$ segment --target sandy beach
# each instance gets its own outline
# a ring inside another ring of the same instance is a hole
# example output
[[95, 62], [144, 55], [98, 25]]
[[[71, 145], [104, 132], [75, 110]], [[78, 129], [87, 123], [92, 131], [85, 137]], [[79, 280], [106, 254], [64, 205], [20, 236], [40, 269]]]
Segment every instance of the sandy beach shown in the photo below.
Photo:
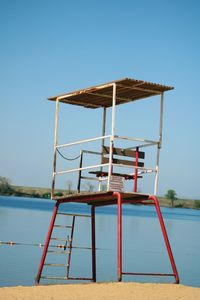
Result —
[[152, 284], [130, 283], [98, 283], [96, 284], [81, 284], [59, 285], [44, 286], [24, 287], [20, 286], [16, 287], [6, 287], [0, 288], [0, 299], [3, 300], [64, 300], [86, 300], [90, 299], [99, 300], [108, 300], [112, 299], [119, 300], [200, 300], [200, 288], [197, 288], [180, 285], [170, 284]]

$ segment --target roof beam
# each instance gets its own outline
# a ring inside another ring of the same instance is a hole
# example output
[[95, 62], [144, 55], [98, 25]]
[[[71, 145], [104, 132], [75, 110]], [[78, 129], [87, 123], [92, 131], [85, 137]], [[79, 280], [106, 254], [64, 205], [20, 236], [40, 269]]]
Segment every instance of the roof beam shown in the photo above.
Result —
[[61, 102], [74, 105], [78, 105], [90, 108], [97, 108], [101, 107], [101, 105], [97, 105], [86, 102], [74, 101], [69, 99], [69, 100], [66, 98], [59, 99], [59, 96], [58, 98], [59, 102]]
[[[146, 92], [153, 93], [157, 95], [159, 95], [163, 93], [163, 91], [158, 91], [145, 88], [141, 88], [137, 86], [129, 86], [121, 84], [117, 84], [117, 86], [124, 88], [127, 88], [140, 91]], [[141, 85], [143, 84], [145, 83], [141, 83]]]
[[[112, 95], [103, 94], [94, 92], [86, 92], [86, 94], [95, 96], [107, 98], [112, 100]], [[116, 99], [119, 100], [126, 102], [128, 102], [132, 101], [132, 99], [121, 97], [116, 96]]]

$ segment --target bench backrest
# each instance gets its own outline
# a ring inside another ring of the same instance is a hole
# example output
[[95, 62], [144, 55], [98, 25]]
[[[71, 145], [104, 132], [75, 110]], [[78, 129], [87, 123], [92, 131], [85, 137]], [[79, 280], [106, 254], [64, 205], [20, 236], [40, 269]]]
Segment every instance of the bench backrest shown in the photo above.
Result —
[[[136, 149], [136, 150], [125, 149], [121, 148], [113, 148], [113, 155], [112, 162], [116, 164], [121, 164], [129, 166], [133, 166], [144, 167], [144, 162], [139, 161], [139, 159], [144, 159], [145, 157], [145, 153]], [[106, 146], [103, 146], [102, 153], [102, 163], [107, 163], [109, 162], [109, 158], [108, 156], [110, 152], [110, 147]], [[134, 158], [134, 160], [130, 160], [124, 159], [115, 158], [115, 156], [121, 156], [129, 158]]]

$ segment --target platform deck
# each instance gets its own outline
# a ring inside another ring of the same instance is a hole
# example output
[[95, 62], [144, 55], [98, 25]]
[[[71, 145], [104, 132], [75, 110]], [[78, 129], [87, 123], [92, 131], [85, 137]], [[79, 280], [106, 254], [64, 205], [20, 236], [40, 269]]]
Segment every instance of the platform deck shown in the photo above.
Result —
[[[66, 196], [58, 197], [54, 198], [54, 200], [59, 202], [60, 203], [72, 202], [79, 203], [85, 203], [89, 205], [109, 205], [116, 204], [117, 202], [117, 192], [109, 191], [102, 191], [100, 192], [89, 192], [73, 194], [70, 194]], [[121, 193], [122, 199], [122, 204], [125, 203], [135, 203], [143, 201], [147, 201], [149, 199], [149, 195], [148, 194], [136, 193], [131, 192], [129, 193]]]

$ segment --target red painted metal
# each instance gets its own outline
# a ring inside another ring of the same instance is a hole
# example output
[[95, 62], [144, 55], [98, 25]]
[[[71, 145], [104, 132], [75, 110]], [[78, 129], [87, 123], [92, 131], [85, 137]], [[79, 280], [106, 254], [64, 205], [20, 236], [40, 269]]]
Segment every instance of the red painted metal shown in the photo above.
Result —
[[117, 199], [118, 212], [117, 225], [117, 244], [118, 252], [117, 250], [118, 255], [117, 256], [118, 274], [118, 281], [121, 281], [122, 279], [122, 197], [121, 193], [117, 192], [116, 192], [113, 194], [117, 196]]
[[164, 239], [167, 250], [171, 265], [174, 275], [177, 285], [179, 282], [179, 278], [175, 262], [171, 248], [167, 233], [164, 222], [160, 208], [159, 203], [156, 197], [157, 196], [149, 196], [149, 200], [153, 200], [154, 201], [157, 213], [160, 224]]
[[[66, 279], [71, 280], [90, 280], [96, 283], [96, 253], [95, 230], [95, 208], [99, 206], [103, 206], [108, 205], [117, 204], [117, 267], [118, 281], [121, 281], [123, 275], [129, 275], [152, 276], [170, 276], [175, 277], [175, 282], [179, 284], [179, 278], [175, 263], [169, 241], [165, 227], [158, 201], [156, 197], [152, 196], [141, 198], [139, 196], [135, 198], [123, 198], [123, 194], [118, 192], [110, 192], [106, 195], [97, 195], [90, 197], [85, 198], [83, 203], [88, 200], [91, 204], [91, 239], [92, 245], [91, 249], [92, 257], [92, 278], [77, 277], [73, 277], [69, 276], [70, 263], [71, 257], [71, 252], [73, 235], [75, 220], [73, 216], [71, 237], [71, 241], [68, 247], [70, 248], [68, 259], [67, 275]], [[146, 205], [155, 205], [156, 210], [160, 224], [163, 236], [167, 250], [173, 272], [173, 274], [157, 273], [148, 273], [122, 272], [122, 204], [126, 203], [132, 203]], [[53, 213], [48, 232], [43, 252], [38, 271], [35, 282], [37, 284], [39, 284], [46, 256], [51, 236], [55, 221], [59, 205], [63, 203], [70, 202], [77, 202], [76, 199], [63, 199], [57, 201], [54, 208]], [[115, 195], [115, 199], [111, 198]]]
[[[138, 174], [138, 170], [139, 169], [135, 168], [135, 174], [133, 178], [134, 178], [134, 192], [137, 192], [137, 184]], [[138, 167], [138, 160], [139, 154], [138, 156], [139, 149], [140, 148], [136, 147], [136, 151], [135, 162], [135, 166]]]
[[93, 282], [96, 282], [96, 247], [95, 230], [95, 206], [92, 205], [91, 208], [91, 233], [92, 249], [92, 278]]
[[55, 204], [51, 220], [48, 231], [47, 236], [44, 247], [40, 263], [37, 275], [35, 279], [35, 284], [38, 285], [40, 281], [41, 276], [44, 264], [47, 252], [50, 240], [53, 229], [53, 228], [55, 221], [59, 205], [59, 202], [55, 202], [57, 203]]
[[65, 279], [70, 280], [75, 280], [86, 281], [84, 280], [88, 281], [91, 281], [92, 279], [93, 278], [81, 277], [70, 277]]
[[69, 243], [69, 252], [68, 257], [67, 270], [66, 277], [69, 279], [70, 266], [71, 262], [72, 246], [73, 240], [74, 229], [75, 223], [75, 216], [73, 216], [72, 221], [72, 225], [70, 238]]
[[132, 275], [147, 276], [171, 276], [175, 277], [175, 276], [174, 274], [160, 273], [136, 273], [126, 272], [122, 272], [123, 275]]

